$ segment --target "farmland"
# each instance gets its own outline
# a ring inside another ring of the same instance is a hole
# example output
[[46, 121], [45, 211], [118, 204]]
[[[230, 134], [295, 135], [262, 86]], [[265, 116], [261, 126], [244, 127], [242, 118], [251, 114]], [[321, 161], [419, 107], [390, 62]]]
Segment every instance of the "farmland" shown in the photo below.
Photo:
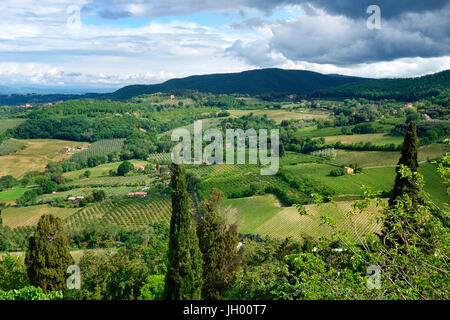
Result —
[[233, 199], [225, 201], [222, 207], [222, 210], [229, 207], [232, 209], [232, 215], [230, 221], [238, 224], [240, 232], [266, 235], [277, 238], [282, 238], [291, 237], [301, 241], [305, 236], [316, 239], [322, 236], [329, 236], [331, 232], [327, 227], [322, 225], [320, 219], [320, 215], [329, 215], [336, 220], [338, 229], [352, 229], [352, 222], [357, 231], [361, 234], [380, 231], [377, 225], [375, 219], [378, 214], [378, 210], [375, 205], [371, 206], [366, 214], [356, 215], [355, 219], [345, 218], [344, 213], [351, 211], [351, 202], [339, 202], [335, 205], [330, 203], [319, 205], [307, 205], [306, 208], [308, 214], [304, 216], [300, 216], [296, 208], [292, 207], [281, 207], [276, 199], [271, 195], [242, 199]]
[[240, 117], [244, 115], [247, 115], [251, 113], [255, 116], [267, 115], [268, 119], [273, 120], [280, 124], [282, 120], [288, 120], [292, 119], [299, 120], [324, 119], [328, 118], [330, 115], [324, 112], [314, 112], [307, 110], [296, 111], [278, 110], [253, 110], [249, 111], [245, 110], [231, 110], [231, 115], [235, 117]]
[[170, 220], [171, 205], [169, 197], [153, 197], [152, 199], [144, 198], [135, 199], [131, 198], [109, 201], [85, 208], [68, 217], [65, 222], [68, 228], [78, 228], [95, 221], [104, 224], [115, 224], [127, 227], [132, 227], [154, 223], [160, 223], [169, 224]]
[[[330, 231], [320, 223], [320, 216], [327, 214], [335, 219], [340, 230], [352, 227], [352, 222], [360, 233], [378, 232], [380, 227], [369, 222], [378, 214], [376, 208], [370, 207], [363, 215], [344, 219], [352, 201], [362, 196], [361, 186], [369, 186], [374, 190], [382, 191], [384, 197], [388, 197], [393, 187], [395, 176], [395, 167], [400, 157], [400, 151], [352, 151], [329, 147], [339, 142], [344, 145], [371, 142], [373, 146], [400, 145], [403, 141], [403, 134], [392, 135], [390, 131], [405, 122], [405, 115], [394, 116], [385, 111], [385, 117], [380, 120], [368, 121], [369, 117], [377, 119], [382, 109], [370, 108], [356, 101], [316, 101], [300, 103], [290, 100], [279, 102], [263, 100], [256, 97], [215, 96], [211, 94], [195, 93], [188, 97], [178, 96], [173, 99], [159, 94], [136, 97], [127, 102], [84, 100], [67, 102], [41, 112], [61, 121], [53, 123], [60, 130], [59, 134], [87, 141], [75, 141], [52, 139], [20, 139], [16, 137], [5, 141], [10, 147], [3, 147], [9, 155], [1, 156], [0, 176], [11, 174], [20, 180], [27, 172], [38, 170], [26, 182], [18, 181], [15, 185], [0, 192], [0, 202], [11, 205], [2, 211], [5, 225], [13, 227], [18, 235], [28, 235], [41, 215], [51, 213], [60, 216], [70, 230], [80, 230], [94, 223], [104, 226], [115, 225], [131, 230], [153, 223], [169, 224], [171, 212], [170, 187], [171, 140], [170, 133], [176, 128], [186, 128], [191, 134], [194, 121], [202, 119], [203, 129], [248, 124], [281, 128], [281, 141], [285, 147], [278, 174], [271, 176], [261, 175], [261, 164], [186, 165], [189, 194], [196, 212], [202, 200], [206, 200], [213, 187], [221, 190], [225, 197], [221, 208], [230, 210], [229, 221], [237, 224], [240, 233], [282, 238], [287, 237], [302, 241], [303, 237], [317, 238], [330, 236]], [[419, 170], [425, 177], [425, 188], [434, 204], [442, 209], [448, 202], [448, 196], [434, 165], [429, 160], [437, 159], [450, 150], [450, 146], [442, 144], [442, 136], [418, 149]], [[65, 113], [69, 118], [74, 114], [97, 119], [84, 124], [94, 126], [97, 130], [83, 128], [84, 137], [73, 127], [68, 131], [61, 127], [66, 118], [57, 119]], [[347, 118], [347, 124], [335, 123], [342, 114], [335, 114], [336, 103], [341, 108], [345, 106], [353, 114], [367, 112], [366, 120]], [[69, 204], [68, 197], [81, 196], [92, 199], [94, 191], [104, 191], [106, 199]], [[329, 172], [351, 165], [362, 168], [362, 173], [333, 176]], [[355, 127], [369, 122], [373, 124], [376, 133], [352, 133]], [[25, 207], [18, 200], [29, 190], [40, 191]], [[34, 134], [32, 123], [16, 123], [20, 127], [20, 135]], [[314, 204], [314, 194], [333, 199], [336, 203]], [[118, 176], [118, 169], [125, 159], [131, 163], [130, 171]], [[293, 204], [304, 204], [308, 215], [300, 216]], [[128, 197], [129, 192], [148, 192], [146, 197]], [[40, 189], [43, 179], [47, 182], [53, 189], [44, 191]], [[60, 152], [62, 147], [71, 147], [68, 151]], [[111, 138], [129, 135], [133, 138]], [[110, 125], [108, 130], [104, 129], [103, 123]], [[332, 154], [322, 151], [333, 149]], [[427, 129], [430, 123], [422, 123]]]
[[87, 146], [89, 143], [62, 140], [44, 139], [34, 139], [32, 140], [19, 140], [28, 146], [24, 149], [18, 151], [11, 155], [0, 156], [0, 160], [1, 164], [0, 169], [0, 176], [9, 175], [19, 178], [23, 177], [27, 171], [43, 171], [49, 162], [58, 161], [62, 161], [70, 158], [72, 156], [58, 152], [65, 146], [75, 147], [80, 146]]
[[25, 142], [14, 139], [9, 139], [0, 143], [0, 156], [3, 156], [11, 154], [19, 150], [26, 148], [27, 144]]
[[86, 160], [91, 157], [108, 154], [118, 152], [122, 149], [124, 143], [124, 139], [104, 139], [106, 140], [101, 140], [94, 143], [90, 145], [88, 149], [78, 152], [73, 155], [71, 159], [75, 161], [80, 160]]
[[339, 141], [344, 144], [351, 144], [361, 142], [370, 142], [375, 145], [383, 145], [392, 143], [396, 145], [401, 144], [403, 141], [402, 137], [396, 136], [392, 136], [382, 133], [378, 133], [374, 134], [362, 134], [346, 135], [328, 136], [324, 139], [326, 143], [335, 143]]
[[10, 226], [8, 227], [15, 228], [21, 226], [35, 226], [42, 215], [47, 214], [52, 214], [63, 219], [64, 219], [75, 213], [79, 209], [75, 208], [62, 208], [52, 207], [48, 205], [35, 205], [37, 206], [23, 207], [10, 207], [2, 211], [3, 222], [5, 226]]

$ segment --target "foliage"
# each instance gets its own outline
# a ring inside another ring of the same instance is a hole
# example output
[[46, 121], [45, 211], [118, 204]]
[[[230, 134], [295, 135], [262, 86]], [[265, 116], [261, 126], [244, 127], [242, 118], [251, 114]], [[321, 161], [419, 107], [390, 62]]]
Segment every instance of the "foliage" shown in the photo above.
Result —
[[163, 297], [164, 290], [165, 276], [163, 275], [152, 275], [148, 276], [145, 283], [141, 289], [141, 294], [138, 298], [138, 300], [161, 300]]
[[129, 161], [123, 161], [119, 166], [117, 170], [117, 175], [120, 176], [124, 176], [135, 168], [134, 167]]
[[170, 226], [170, 234], [168, 256], [168, 270], [166, 275], [164, 297], [169, 300], [195, 300], [200, 299], [202, 282], [202, 265], [203, 263], [193, 220], [189, 209], [184, 168], [178, 165], [172, 164], [171, 169], [172, 201], [172, 214]]
[[37, 288], [33, 286], [27, 286], [29, 287], [24, 287], [20, 289], [15, 289], [8, 291], [4, 291], [0, 290], [0, 300], [57, 300], [63, 298], [62, 292], [58, 291], [50, 291], [44, 292], [41, 288]]
[[25, 265], [18, 256], [16, 257], [10, 254], [7, 254], [0, 258], [0, 275], [1, 273], [0, 282], [0, 290], [9, 291], [14, 289], [18, 289], [29, 285], [29, 282], [27, 274], [27, 270]]
[[81, 293], [78, 293], [78, 298], [90, 300], [113, 300], [136, 299], [145, 281], [148, 270], [146, 264], [140, 256], [132, 255], [130, 251], [126, 249], [122, 249], [117, 252], [111, 252], [104, 255], [100, 256], [88, 251], [82, 257], [79, 264], [83, 277]]
[[199, 223], [197, 230], [199, 241], [199, 245], [203, 258], [203, 273], [202, 298], [208, 300], [219, 300], [223, 298], [223, 294], [228, 286], [229, 280], [233, 272], [237, 265], [236, 261], [238, 240], [236, 226], [228, 226], [220, 210], [223, 194], [215, 188], [211, 192], [208, 200], [202, 203], [202, 207], [204, 214], [203, 218]]
[[403, 178], [400, 170], [400, 166], [403, 165], [409, 168], [413, 172], [417, 172], [418, 168], [417, 153], [417, 134], [416, 125], [414, 121], [409, 124], [408, 130], [405, 136], [401, 155], [396, 172], [397, 173], [396, 177], [392, 196], [390, 200], [391, 205], [395, 204], [395, 200], [401, 196], [406, 193], [413, 200], [411, 201], [416, 201], [417, 197], [417, 189], [407, 178]]
[[65, 291], [66, 287], [66, 272], [69, 265], [73, 264], [73, 259], [70, 254], [68, 244], [67, 236], [63, 228], [63, 224], [61, 219], [52, 215], [43, 215], [39, 220], [36, 231], [29, 241], [29, 246], [26, 253], [25, 262], [27, 266], [27, 273], [31, 284], [44, 290], [44, 292], [51, 291]]
[[346, 174], [346, 171], [342, 168], [337, 168], [339, 169], [334, 169], [330, 171], [329, 175], [332, 176], [336, 177], [338, 176], [342, 176]]

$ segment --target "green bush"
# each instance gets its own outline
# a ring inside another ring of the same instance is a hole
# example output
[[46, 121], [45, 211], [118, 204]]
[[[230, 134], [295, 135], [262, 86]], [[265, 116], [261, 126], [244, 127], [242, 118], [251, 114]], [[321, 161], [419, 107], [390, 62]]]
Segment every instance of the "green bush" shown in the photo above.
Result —
[[138, 300], [161, 300], [163, 297], [164, 290], [165, 276], [163, 275], [152, 275], [148, 276], [144, 285], [141, 289], [141, 294], [138, 298]]
[[21, 289], [16, 289], [8, 291], [4, 291], [0, 290], [0, 300], [54, 300], [63, 298], [62, 292], [58, 291], [48, 291], [46, 294], [41, 288], [37, 288], [32, 286], [28, 286]]
[[342, 168], [337, 168], [339, 169], [334, 169], [330, 171], [329, 175], [332, 176], [336, 177], [338, 176], [342, 176], [346, 174], [346, 171]]

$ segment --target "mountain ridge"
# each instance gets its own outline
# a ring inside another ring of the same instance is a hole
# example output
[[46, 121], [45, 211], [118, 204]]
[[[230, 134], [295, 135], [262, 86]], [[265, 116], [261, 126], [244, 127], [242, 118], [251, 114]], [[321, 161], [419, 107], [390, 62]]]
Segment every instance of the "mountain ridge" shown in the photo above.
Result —
[[203, 75], [195, 75], [182, 78], [171, 79], [160, 84], [154, 84], [150, 85], [140, 84], [126, 86], [108, 95], [108, 98], [123, 100], [143, 94], [150, 94], [160, 92], [166, 92], [176, 90], [194, 90], [219, 94], [230, 94], [235, 93], [255, 95], [259, 94], [272, 93], [307, 94], [311, 93], [315, 91], [358, 81], [366, 80], [367, 78], [337, 75], [327, 75], [315, 72], [303, 70], [289, 70], [274, 68], [262, 69], [251, 70], [235, 73], [219, 73]]

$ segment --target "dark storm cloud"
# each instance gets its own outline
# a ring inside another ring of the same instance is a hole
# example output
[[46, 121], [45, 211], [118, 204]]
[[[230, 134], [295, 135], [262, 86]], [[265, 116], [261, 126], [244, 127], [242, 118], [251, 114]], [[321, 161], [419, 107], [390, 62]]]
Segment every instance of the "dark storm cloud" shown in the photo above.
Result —
[[106, 19], [115, 19], [134, 16], [153, 17], [157, 17], [179, 15], [187, 15], [200, 12], [215, 11], [224, 11], [237, 10], [242, 14], [244, 9], [257, 9], [269, 15], [274, 9], [288, 5], [301, 5], [305, 7], [312, 6], [333, 15], [343, 15], [350, 18], [355, 19], [363, 18], [366, 14], [367, 7], [371, 5], [377, 5], [381, 8], [384, 19], [389, 19], [400, 16], [406, 13], [421, 13], [431, 11], [439, 11], [448, 5], [448, 0], [341, 0], [337, 1], [327, 0], [232, 0], [226, 1], [206, 0], [96, 0], [91, 0], [84, 7], [85, 12], [93, 12]]
[[433, 14], [429, 13], [421, 14], [409, 14], [397, 20], [385, 21], [380, 30], [369, 30], [366, 26], [366, 20], [351, 20], [343, 17], [323, 15], [300, 17], [296, 20], [280, 22], [272, 27], [273, 36], [269, 43], [272, 49], [282, 53], [285, 57], [294, 61], [307, 61], [319, 63], [329, 63], [339, 65], [367, 62], [390, 61], [398, 58], [413, 57], [436, 57], [448, 55], [450, 51], [449, 31], [450, 27], [450, 9], [446, 9]]

